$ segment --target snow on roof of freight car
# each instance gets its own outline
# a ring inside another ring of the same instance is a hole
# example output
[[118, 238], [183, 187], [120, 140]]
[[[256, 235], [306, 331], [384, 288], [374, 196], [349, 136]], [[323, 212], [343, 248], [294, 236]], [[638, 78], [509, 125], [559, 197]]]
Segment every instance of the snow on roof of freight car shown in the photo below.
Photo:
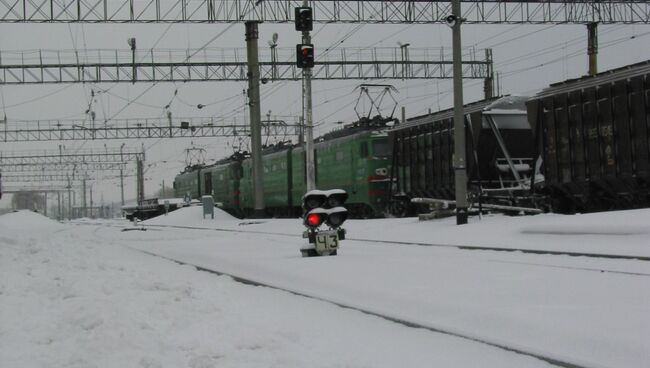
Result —
[[[525, 103], [529, 97], [523, 96], [511, 96], [507, 96], [497, 97], [489, 99], [478, 101], [464, 105], [464, 114], [470, 114], [481, 111], [491, 110], [511, 110], [516, 111], [521, 110], [525, 112]], [[415, 126], [453, 118], [454, 113], [453, 108], [447, 109], [432, 113], [418, 116], [407, 119], [405, 123], [401, 124], [390, 131], [397, 131]]]
[[650, 75], [650, 60], [633, 64], [601, 72], [594, 75], [589, 75], [554, 83], [537, 94], [532, 99], [537, 99], [561, 93], [565, 93], [570, 91], [583, 89], [634, 77], [645, 75]]

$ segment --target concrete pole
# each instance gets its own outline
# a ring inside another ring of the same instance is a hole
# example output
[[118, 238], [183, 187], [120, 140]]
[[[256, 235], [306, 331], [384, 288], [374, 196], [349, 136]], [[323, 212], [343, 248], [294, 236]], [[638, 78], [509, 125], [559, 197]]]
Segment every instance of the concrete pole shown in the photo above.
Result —
[[248, 73], [248, 93], [250, 116], [252, 157], [253, 169], [253, 181], [254, 217], [262, 217], [264, 213], [263, 180], [262, 181], [263, 169], [262, 162], [261, 115], [259, 78], [258, 33], [258, 22], [254, 21], [249, 21], [245, 23], [246, 29], [246, 34]]
[[68, 176], [68, 216], [68, 220], [71, 220], [72, 212], [72, 195], [70, 178]]
[[137, 195], [137, 204], [140, 205], [143, 203], [144, 199], [144, 187], [143, 164], [143, 160], [138, 159], [136, 162], [136, 172], [137, 170], [136, 178], [137, 182], [136, 185], [137, 191], [136, 189]]
[[61, 201], [61, 192], [59, 191], [57, 191], [57, 209], [58, 213], [57, 216], [57, 220], [61, 220], [62, 218]]
[[588, 49], [589, 67], [588, 71], [589, 75], [594, 75], [598, 73], [597, 60], [598, 48], [598, 44], [597, 29], [598, 23], [594, 22], [594, 23], [587, 23], [588, 35]]
[[86, 184], [86, 180], [85, 177], [82, 181], [82, 189], [83, 193], [82, 202], [82, 217], [88, 217], [87, 214], [87, 200], [86, 195], [87, 189]]
[[44, 216], [48, 217], [47, 216], [47, 197], [48, 193], [46, 191], [44, 194]]
[[92, 218], [93, 208], [93, 199], [92, 182], [89, 188], [90, 200], [90, 215], [87, 216]]
[[488, 99], [494, 97], [494, 76], [492, 60], [492, 49], [487, 48], [489, 49], [485, 49], [485, 56], [488, 63], [487, 67], [488, 69], [487, 76], [484, 81], [484, 93], [485, 99]]
[[[315, 167], [313, 133], [313, 117], [312, 94], [312, 87], [311, 83], [312, 75], [312, 68], [303, 68], [303, 93], [305, 124], [305, 133], [306, 169], [306, 187], [307, 191], [316, 189]], [[311, 37], [309, 31], [302, 31], [302, 44], [311, 44]], [[309, 0], [303, 0], [303, 7], [309, 7]]]
[[125, 203], [124, 200], [124, 182], [123, 169], [120, 169], [120, 179], [121, 197], [121, 204], [123, 207]]
[[456, 17], [456, 21], [452, 28], [453, 48], [453, 67], [454, 113], [454, 158], [455, 180], [456, 211], [457, 225], [467, 224], [467, 180], [465, 150], [465, 129], [463, 107], [462, 63], [461, 40], [461, 7], [460, 0], [453, 0], [452, 5], [452, 14]]

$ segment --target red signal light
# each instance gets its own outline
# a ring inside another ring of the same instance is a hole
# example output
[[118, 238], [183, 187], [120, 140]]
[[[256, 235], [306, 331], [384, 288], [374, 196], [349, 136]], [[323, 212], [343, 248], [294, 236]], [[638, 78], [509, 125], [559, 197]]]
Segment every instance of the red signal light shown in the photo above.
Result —
[[308, 226], [314, 227], [321, 226], [319, 225], [323, 222], [321, 214], [316, 213], [312, 213], [308, 215], [307, 214], [306, 222]]

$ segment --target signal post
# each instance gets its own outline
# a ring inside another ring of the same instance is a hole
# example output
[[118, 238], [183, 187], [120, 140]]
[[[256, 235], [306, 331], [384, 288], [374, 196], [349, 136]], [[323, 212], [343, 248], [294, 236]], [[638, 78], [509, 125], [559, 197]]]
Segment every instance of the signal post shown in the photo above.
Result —
[[303, 110], [305, 126], [306, 177], [307, 191], [316, 189], [315, 178], [315, 170], [313, 146], [313, 117], [312, 104], [311, 81], [312, 69], [314, 65], [314, 48], [311, 42], [310, 32], [313, 28], [313, 15], [312, 10], [308, 5], [308, 0], [303, 0], [303, 7], [299, 7], [295, 8], [295, 29], [302, 32], [302, 44], [297, 44], [297, 67], [303, 69]]

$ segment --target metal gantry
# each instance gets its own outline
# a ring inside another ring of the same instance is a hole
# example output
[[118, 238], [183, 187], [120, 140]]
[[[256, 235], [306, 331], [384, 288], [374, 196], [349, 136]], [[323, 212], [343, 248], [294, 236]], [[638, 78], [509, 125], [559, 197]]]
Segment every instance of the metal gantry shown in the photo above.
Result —
[[[21, 172], [13, 172], [3, 173], [2, 178], [2, 182], [19, 183], [29, 182], [56, 183], [56, 182], [63, 183], [67, 183], [68, 179], [75, 181], [85, 180], [92, 181], [96, 179], [99, 180], [109, 180], [120, 179], [120, 175], [104, 176], [98, 176], [92, 175], [91, 171], [95, 171], [96, 170], [86, 171], [80, 170], [79, 173], [71, 171], [59, 171], [59, 172], [48, 169], [48, 172], [39, 172], [38, 170]], [[128, 177], [133, 175], [124, 175]]]
[[100, 163], [121, 163], [129, 161], [143, 161], [145, 156], [142, 150], [126, 148], [126, 149], [119, 148], [113, 149], [107, 148], [103, 150], [78, 150], [74, 152], [58, 151], [24, 151], [13, 153], [0, 152], [0, 168], [4, 168], [10, 166], [35, 166], [40, 167], [52, 165], [78, 165]]
[[[35, 84], [127, 82], [248, 81], [248, 69], [245, 52], [237, 49], [204, 49], [200, 50], [147, 50], [133, 52], [129, 50], [106, 50], [66, 51], [58, 50], [0, 51], [0, 84]], [[312, 79], [320, 80], [373, 79], [447, 79], [452, 77], [452, 59], [448, 49], [436, 48], [410, 48], [406, 55], [400, 47], [379, 48], [344, 48], [321, 52], [315, 63]], [[274, 48], [261, 53], [259, 65], [260, 80], [264, 83], [277, 80], [301, 80], [302, 74], [295, 62], [295, 49], [281, 49]], [[463, 62], [463, 77], [467, 79], [487, 79], [492, 66], [492, 59], [481, 59], [473, 49], [467, 49]]]
[[[71, 23], [76, 22], [99, 23], [152, 23], [156, 22], [177, 23], [225, 23], [255, 21], [270, 23], [283, 23], [292, 22], [294, 8], [303, 4], [302, 0], [205, 0], [201, 1], [171, 0], [140, 1], [130, 0], [81, 0], [71, 1], [49, 0], [0, 0], [0, 22], [48, 22]], [[529, 24], [548, 23], [650, 23], [650, 3], [644, 0], [462, 0], [461, 12], [466, 24], [491, 23]], [[314, 21], [321, 23], [418, 23], [424, 24], [441, 23], [451, 12], [451, 0], [375, 1], [320, 0], [308, 2], [314, 10]]]
[[2, 187], [3, 193], [35, 192], [38, 193], [68, 192], [71, 189], [76, 189], [80, 188], [81, 184], [79, 183], [70, 186], [66, 184], [51, 184], [47, 183], [41, 184], [31, 184], [20, 183], [16, 184], [8, 185]]
[[91, 163], [78, 163], [74, 164], [68, 163], [51, 163], [43, 165], [6, 165], [0, 166], [0, 170], [2, 173], [4, 181], [6, 173], [37, 173], [44, 168], [50, 171], [68, 172], [72, 173], [75, 172], [77, 173], [89, 171], [119, 171], [125, 169], [126, 163], [122, 162], [95, 162]]
[[[251, 125], [226, 123], [223, 119], [214, 117], [212, 118], [176, 118], [170, 123], [168, 119], [155, 118], [129, 119], [115, 119], [108, 122], [97, 122], [94, 126], [86, 120], [9, 121], [4, 123], [0, 120], [0, 141], [11, 142], [38, 141], [56, 141], [108, 139], [178, 138], [199, 137], [248, 137], [251, 133]], [[295, 136], [300, 134], [302, 127], [298, 124], [288, 124], [282, 121], [274, 121], [270, 122], [262, 122], [262, 136]]]

